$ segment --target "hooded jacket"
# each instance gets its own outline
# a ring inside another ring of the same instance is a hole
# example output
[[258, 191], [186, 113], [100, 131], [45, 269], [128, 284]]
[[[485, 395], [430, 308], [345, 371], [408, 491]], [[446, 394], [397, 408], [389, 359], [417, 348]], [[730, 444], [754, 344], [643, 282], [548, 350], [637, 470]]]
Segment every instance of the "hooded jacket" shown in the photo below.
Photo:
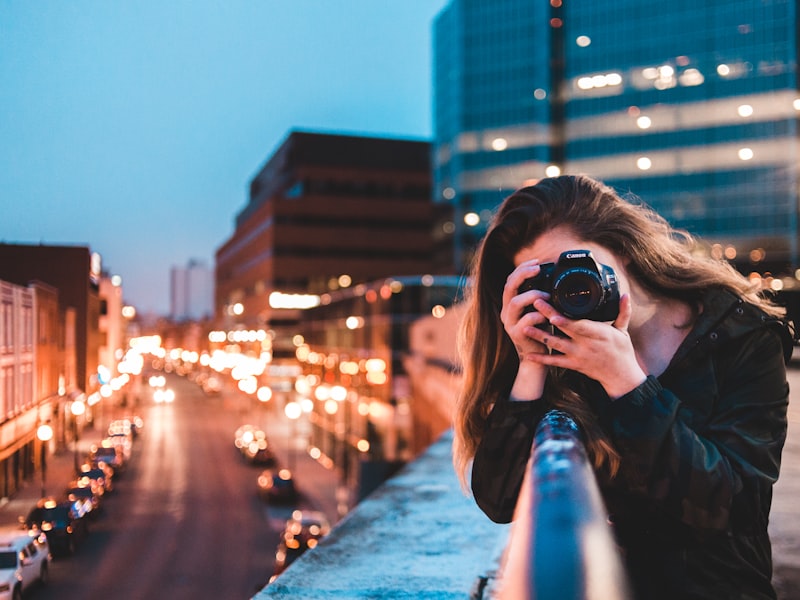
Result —
[[[786, 325], [729, 292], [714, 289], [704, 295], [700, 314], [663, 374], [648, 377], [642, 385], [612, 402], [598, 383], [571, 371], [572, 381], [588, 401], [621, 458], [621, 470], [613, 479], [598, 471], [598, 483], [637, 599], [724, 598], [773, 599], [771, 547], [767, 531], [773, 484], [777, 481], [787, 426], [788, 386], [785, 369], [793, 349], [793, 339]], [[530, 452], [536, 425], [550, 406], [545, 399], [531, 402], [499, 401], [493, 408], [472, 464], [472, 489], [477, 504], [495, 522], [510, 522]]]

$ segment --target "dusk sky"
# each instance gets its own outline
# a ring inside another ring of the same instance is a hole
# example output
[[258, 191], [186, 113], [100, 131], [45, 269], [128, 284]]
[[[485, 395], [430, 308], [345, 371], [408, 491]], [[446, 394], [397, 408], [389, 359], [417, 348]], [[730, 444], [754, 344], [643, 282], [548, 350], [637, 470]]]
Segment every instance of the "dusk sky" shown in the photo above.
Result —
[[103, 256], [104, 269], [123, 278], [124, 298], [141, 312], [169, 313], [169, 269], [199, 258], [213, 268], [215, 252], [233, 233], [235, 215], [246, 205], [249, 182], [292, 129], [424, 139], [432, 136], [431, 34], [433, 19], [449, 0], [155, 0], [129, 1], [0, 0], [0, 242], [88, 246]]

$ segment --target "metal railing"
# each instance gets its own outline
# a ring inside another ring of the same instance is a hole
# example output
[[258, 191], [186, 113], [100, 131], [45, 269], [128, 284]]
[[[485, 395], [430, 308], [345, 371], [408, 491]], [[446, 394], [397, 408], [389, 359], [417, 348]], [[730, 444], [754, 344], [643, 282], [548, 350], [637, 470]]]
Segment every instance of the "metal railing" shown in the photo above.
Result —
[[546, 414], [536, 430], [530, 459], [517, 504], [508, 542], [503, 552], [496, 587], [490, 597], [500, 600], [623, 600], [631, 597], [625, 571], [611, 532], [601, 495], [576, 424], [568, 414], [554, 409]]

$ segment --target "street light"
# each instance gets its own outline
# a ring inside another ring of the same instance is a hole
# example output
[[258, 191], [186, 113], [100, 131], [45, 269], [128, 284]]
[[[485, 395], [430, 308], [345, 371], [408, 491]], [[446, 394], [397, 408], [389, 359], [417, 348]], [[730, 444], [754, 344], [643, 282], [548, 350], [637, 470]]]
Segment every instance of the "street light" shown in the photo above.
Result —
[[290, 401], [285, 405], [284, 410], [285, 414], [290, 421], [291, 429], [288, 439], [289, 465], [289, 470], [294, 472], [294, 452], [292, 448], [292, 443], [296, 434], [295, 422], [302, 415], [302, 407], [297, 401]]
[[76, 473], [80, 473], [78, 451], [79, 431], [77, 422], [77, 418], [85, 413], [86, 407], [83, 401], [77, 400], [72, 402], [70, 410], [73, 416], [73, 431], [74, 453], [74, 468]]
[[51, 426], [47, 424], [42, 424], [37, 429], [37, 438], [42, 442], [41, 447], [41, 454], [40, 458], [41, 462], [41, 469], [42, 481], [41, 496], [46, 497], [46, 444], [53, 438], [53, 430]]

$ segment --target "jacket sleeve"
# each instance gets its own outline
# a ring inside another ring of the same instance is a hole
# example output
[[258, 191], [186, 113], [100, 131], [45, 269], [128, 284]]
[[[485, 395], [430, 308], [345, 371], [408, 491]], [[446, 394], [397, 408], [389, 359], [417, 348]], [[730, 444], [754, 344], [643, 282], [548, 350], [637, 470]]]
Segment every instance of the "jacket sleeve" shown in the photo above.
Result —
[[606, 405], [606, 414], [614, 443], [626, 466], [615, 485], [622, 485], [628, 492], [655, 502], [657, 507], [685, 523], [700, 530], [724, 530], [735, 526], [766, 530], [772, 485], [778, 478], [781, 453], [787, 430], [788, 387], [781, 339], [773, 329], [762, 328], [739, 340], [730, 360], [716, 362], [709, 353], [693, 358], [709, 364], [691, 373], [706, 373], [705, 379], [675, 381], [675, 388], [704, 396], [694, 396], [691, 410], [684, 410], [680, 399], [653, 377], [625, 396]]
[[489, 416], [486, 430], [479, 444], [473, 461], [471, 485], [476, 503], [491, 520], [498, 523], [509, 523], [512, 519], [518, 495], [530, 456], [536, 427], [550, 406], [548, 402], [544, 400], [517, 402], [504, 399], [496, 403]]

